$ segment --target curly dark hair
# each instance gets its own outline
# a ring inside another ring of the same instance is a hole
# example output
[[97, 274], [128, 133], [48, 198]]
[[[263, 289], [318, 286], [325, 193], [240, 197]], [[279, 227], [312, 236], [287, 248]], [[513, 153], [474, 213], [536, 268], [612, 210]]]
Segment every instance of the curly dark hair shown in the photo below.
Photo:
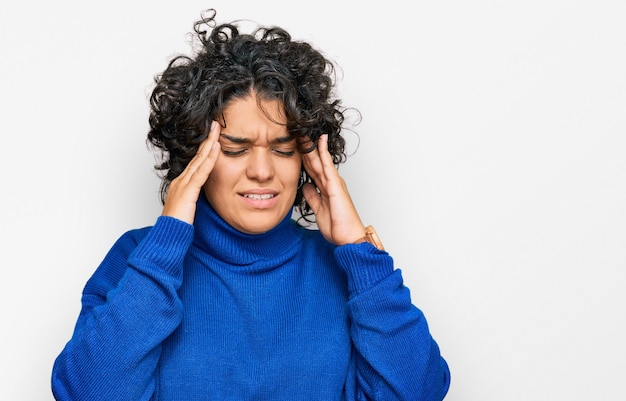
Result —
[[[231, 100], [244, 98], [253, 93], [264, 100], [279, 100], [284, 107], [288, 132], [295, 137], [301, 154], [315, 150], [318, 138], [323, 134], [328, 134], [329, 150], [336, 166], [346, 161], [345, 140], [340, 134], [345, 118], [346, 109], [342, 108], [340, 100], [334, 97], [335, 65], [308, 43], [293, 40], [287, 31], [279, 27], [258, 27], [250, 34], [240, 33], [236, 22], [216, 24], [216, 11], [210, 8], [194, 24], [193, 38], [199, 44], [192, 56], [176, 55], [163, 72], [155, 77], [155, 85], [150, 98], [149, 134], [146, 141], [160, 151], [160, 158], [154, 169], [161, 172], [161, 202], [165, 202], [170, 182], [180, 175], [197, 151], [201, 143], [208, 135], [212, 120], [220, 121], [223, 111]], [[302, 217], [313, 215], [302, 194], [300, 185], [294, 203]], [[299, 184], [312, 181], [302, 167]]]

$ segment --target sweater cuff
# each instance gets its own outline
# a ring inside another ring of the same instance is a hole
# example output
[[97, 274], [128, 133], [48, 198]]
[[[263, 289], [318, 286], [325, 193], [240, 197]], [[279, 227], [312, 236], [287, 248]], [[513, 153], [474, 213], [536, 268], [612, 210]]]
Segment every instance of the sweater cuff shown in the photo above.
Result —
[[394, 269], [392, 257], [387, 252], [379, 250], [371, 244], [365, 242], [357, 244], [348, 244], [337, 247], [334, 252], [336, 261], [346, 273], [348, 281], [348, 288], [351, 294], [359, 293], [371, 287], [393, 273]]
[[152, 268], [157, 267], [166, 273], [178, 278], [182, 278], [182, 262], [193, 240], [194, 226], [175, 218], [167, 216], [159, 216], [155, 224], [144, 239], [132, 253], [129, 258], [129, 262], [137, 267]]

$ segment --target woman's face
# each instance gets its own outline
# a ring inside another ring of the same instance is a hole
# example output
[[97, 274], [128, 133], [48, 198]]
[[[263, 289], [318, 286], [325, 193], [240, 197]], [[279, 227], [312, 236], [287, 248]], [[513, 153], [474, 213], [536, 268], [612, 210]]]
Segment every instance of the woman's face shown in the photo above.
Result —
[[235, 229], [250, 234], [260, 234], [268, 231], [277, 225], [292, 209], [297, 190], [301, 166], [301, 156], [297, 149], [295, 139], [291, 138], [284, 124], [285, 120], [282, 105], [279, 101], [260, 100], [257, 104], [257, 98], [251, 95], [243, 99], [233, 99], [223, 111], [225, 125], [222, 129], [219, 140], [222, 153], [219, 157], [203, 189], [208, 201], [220, 216]]

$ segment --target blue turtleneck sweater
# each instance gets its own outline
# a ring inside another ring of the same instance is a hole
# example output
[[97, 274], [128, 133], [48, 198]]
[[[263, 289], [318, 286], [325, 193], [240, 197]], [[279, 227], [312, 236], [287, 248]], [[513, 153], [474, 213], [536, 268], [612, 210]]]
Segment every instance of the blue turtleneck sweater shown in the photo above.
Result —
[[84, 288], [81, 311], [72, 337], [54, 363], [51, 386], [56, 400], [105, 401], [165, 400], [169, 401], [270, 400], [442, 400], [449, 386], [449, 372], [420, 310], [411, 304], [409, 291], [403, 284], [400, 270], [394, 269], [392, 257], [368, 244], [335, 246], [325, 241], [318, 231], [303, 229], [287, 215], [277, 227], [262, 235], [247, 235], [228, 226], [201, 196], [193, 226], [173, 218], [161, 216], [152, 227], [129, 231], [119, 238]]

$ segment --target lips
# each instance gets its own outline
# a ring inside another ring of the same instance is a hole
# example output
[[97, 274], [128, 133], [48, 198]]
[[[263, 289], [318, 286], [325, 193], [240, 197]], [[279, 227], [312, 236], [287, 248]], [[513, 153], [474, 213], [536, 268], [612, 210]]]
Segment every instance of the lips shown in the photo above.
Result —
[[261, 209], [268, 209], [272, 208], [277, 205], [279, 197], [279, 193], [277, 191], [268, 189], [257, 189], [239, 193], [243, 200], [248, 206], [258, 210]]

